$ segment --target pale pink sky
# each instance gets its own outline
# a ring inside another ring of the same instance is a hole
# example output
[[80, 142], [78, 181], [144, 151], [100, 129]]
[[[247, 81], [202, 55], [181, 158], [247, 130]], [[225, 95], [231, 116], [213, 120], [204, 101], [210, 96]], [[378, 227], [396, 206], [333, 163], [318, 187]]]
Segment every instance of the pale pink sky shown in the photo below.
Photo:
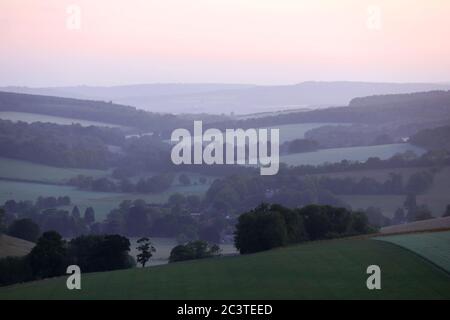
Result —
[[[225, 82], [270, 84], [293, 83], [309, 80], [350, 80], [412, 82], [450, 82], [450, 0], [444, 0], [225, 0], [0, 0], [0, 85], [50, 86], [87, 84], [94, 85], [164, 82]], [[81, 30], [70, 30], [66, 25], [69, 14], [65, 11], [71, 3], [81, 8]], [[378, 7], [381, 13], [380, 28], [368, 28], [370, 6]]]

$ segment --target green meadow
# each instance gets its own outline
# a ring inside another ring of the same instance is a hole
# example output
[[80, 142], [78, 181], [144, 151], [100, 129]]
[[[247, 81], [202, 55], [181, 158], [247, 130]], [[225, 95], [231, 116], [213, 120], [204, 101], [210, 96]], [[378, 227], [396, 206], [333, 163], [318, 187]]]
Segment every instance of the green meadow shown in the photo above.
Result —
[[78, 175], [82, 175], [91, 176], [97, 178], [106, 176], [110, 174], [107, 170], [82, 169], [68, 168], [60, 168], [19, 160], [1, 157], [0, 158], [0, 178], [15, 180], [38, 181], [48, 183], [62, 183]]
[[[444, 167], [436, 174], [431, 188], [424, 193], [417, 196], [417, 204], [426, 204], [429, 208], [434, 216], [440, 216], [444, 213], [446, 206], [450, 204], [450, 167]], [[350, 205], [354, 209], [365, 209], [371, 206], [380, 208], [385, 216], [392, 217], [397, 209], [403, 206], [407, 195], [339, 195], [338, 197]], [[390, 172], [402, 173], [405, 181], [414, 171], [426, 170], [426, 168], [407, 168], [403, 169], [397, 169], [367, 170], [337, 173], [333, 176], [348, 177], [355, 179], [359, 179], [365, 176], [371, 177], [378, 180], [384, 181]]]
[[[65, 277], [55, 278], [0, 288], [0, 299], [190, 299], [450, 299], [450, 275], [414, 253], [401, 247], [385, 242], [366, 239], [325, 241], [310, 243], [249, 255], [217, 258], [177, 263], [159, 266], [82, 275], [82, 290], [67, 290]], [[367, 267], [374, 264], [381, 267], [382, 290], [368, 290], [366, 286], [367, 274]]]
[[346, 125], [342, 123], [298, 123], [296, 124], [291, 124], [279, 125], [267, 127], [269, 129], [273, 128], [280, 130], [280, 144], [297, 139], [304, 139], [307, 131], [324, 126], [335, 125], [333, 126], [340, 125]]
[[[117, 208], [122, 201], [129, 200], [143, 199], [147, 202], [158, 203], [163, 203], [167, 201], [171, 194], [178, 192], [187, 195], [195, 194], [199, 195], [203, 195], [210, 185], [193, 185], [187, 186], [175, 185], [164, 192], [144, 194], [136, 193], [119, 193], [99, 192], [80, 190], [71, 186], [52, 185], [37, 183], [6, 181], [0, 181], [0, 205], [6, 201], [13, 199], [17, 201], [22, 200], [35, 200], [40, 196], [48, 197], [52, 196], [56, 197], [61, 196], [69, 196], [73, 204], [78, 206], [83, 211], [90, 206], [94, 208], [96, 215], [96, 221], [102, 221], [112, 209]], [[72, 205], [64, 209], [71, 210]]]
[[82, 126], [92, 126], [115, 127], [122, 127], [122, 126], [100, 122], [71, 118], [62, 117], [31, 113], [21, 112], [14, 112], [0, 111], [0, 119], [13, 121], [14, 122], [18, 122], [20, 121], [30, 123], [36, 122], [49, 123], [53, 123], [57, 124], [64, 125], [78, 124]]
[[[75, 187], [66, 185], [59, 185], [67, 182], [70, 178], [80, 175], [91, 176], [95, 178], [106, 177], [110, 177], [111, 173], [110, 170], [76, 169], [74, 168], [60, 168], [19, 160], [0, 157], [0, 205], [9, 200], [28, 200], [35, 201], [39, 196], [48, 197], [69, 196], [73, 204], [78, 206], [83, 211], [90, 206], [94, 208], [97, 220], [103, 220], [112, 209], [117, 208], [120, 203], [124, 200], [131, 200], [142, 199], [148, 202], [159, 203], [163, 203], [167, 201], [171, 194], [178, 192], [187, 195], [198, 195], [202, 196], [207, 190], [215, 178], [193, 173], [185, 173], [191, 181], [191, 185], [185, 186], [180, 184], [178, 178], [181, 173], [177, 173], [172, 187], [163, 192], [147, 194], [133, 193], [97, 192], [93, 191], [80, 190]], [[146, 173], [133, 178], [132, 181], [136, 182], [141, 178], [147, 178], [156, 173]], [[202, 177], [207, 179], [205, 184], [198, 182]], [[72, 205], [64, 209], [72, 210]]]
[[450, 273], [450, 231], [443, 232], [435, 232], [423, 233], [409, 234], [390, 236], [378, 237], [377, 240], [389, 242], [407, 249], [414, 252]]
[[424, 149], [407, 143], [402, 143], [400, 144], [393, 144], [370, 146], [322, 149], [317, 151], [284, 155], [280, 156], [280, 161], [292, 166], [305, 165], [320, 165], [326, 163], [330, 163], [339, 162], [343, 160], [354, 161], [365, 161], [371, 157], [377, 157], [381, 159], [387, 159], [398, 153], [402, 153], [408, 151], [412, 151], [418, 155], [424, 154]]

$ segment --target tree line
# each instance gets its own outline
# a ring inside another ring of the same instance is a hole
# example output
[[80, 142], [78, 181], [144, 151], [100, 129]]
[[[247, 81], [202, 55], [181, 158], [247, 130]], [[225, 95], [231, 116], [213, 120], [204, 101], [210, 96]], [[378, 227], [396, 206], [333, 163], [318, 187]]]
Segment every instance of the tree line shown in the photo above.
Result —
[[240, 215], [236, 226], [235, 237], [235, 245], [241, 254], [245, 254], [268, 250], [279, 247], [310, 241], [369, 233], [376, 230], [369, 226], [368, 220], [364, 213], [360, 212], [353, 212], [343, 208], [338, 208], [329, 206], [311, 205], [296, 209], [292, 209], [276, 204], [262, 204], [254, 209]]
[[93, 208], [89, 207], [85, 209], [84, 213], [81, 213], [79, 208], [75, 205], [69, 210], [59, 208], [59, 206], [70, 206], [71, 202], [70, 197], [39, 197], [35, 202], [29, 201], [21, 201], [9, 200], [5, 202], [1, 208], [4, 213], [4, 217], [3, 221], [5, 228], [5, 232], [11, 235], [34, 243], [41, 233], [50, 230], [55, 230], [65, 237], [73, 237], [85, 234], [92, 233], [95, 229], [95, 212]]
[[119, 235], [97, 235], [81, 236], [68, 241], [64, 240], [61, 235], [54, 231], [47, 231], [42, 234], [29, 254], [23, 257], [8, 257], [0, 259], [0, 285], [7, 285], [15, 283], [65, 275], [67, 266], [77, 264], [83, 272], [96, 272], [130, 268], [135, 266], [134, 258], [129, 255], [130, 247], [130, 243], [128, 239]]

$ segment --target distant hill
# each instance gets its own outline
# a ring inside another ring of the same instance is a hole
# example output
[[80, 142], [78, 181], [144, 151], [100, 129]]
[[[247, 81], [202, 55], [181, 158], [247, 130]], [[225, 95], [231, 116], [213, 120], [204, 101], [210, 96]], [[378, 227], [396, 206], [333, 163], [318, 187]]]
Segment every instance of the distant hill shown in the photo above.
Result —
[[373, 95], [407, 93], [423, 91], [440, 90], [450, 90], [450, 84], [416, 83], [382, 83], [360, 82], [316, 82], [312, 81], [291, 85], [271, 85], [221, 84], [149, 84], [103, 87], [90, 86], [37, 88], [19, 87], [4, 87], [0, 89], [4, 91], [75, 98], [100, 100], [133, 106], [153, 112], [186, 113], [210, 113], [214, 114], [229, 113], [244, 114], [309, 107], [346, 106], [353, 98]]
[[8, 256], [23, 256], [29, 253], [35, 244], [31, 242], [3, 234], [0, 237], [0, 258]]
[[60, 117], [102, 122], [128, 127], [132, 127], [154, 132], [179, 127], [181, 122], [186, 122], [180, 118], [170, 114], [163, 114], [147, 112], [134, 107], [101, 101], [91, 100], [85, 100], [70, 98], [40, 95], [30, 94], [24, 94], [0, 91], [0, 111], [7, 111], [31, 113], [42, 114]]
[[[450, 91], [432, 91], [427, 92], [408, 94], [399, 94], [375, 96], [353, 99], [348, 106], [326, 108], [309, 111], [305, 111], [286, 113], [281, 113], [264, 117], [248, 118], [240, 121], [235, 125], [239, 127], [258, 127], [282, 124], [315, 122], [372, 124], [381, 125], [391, 124], [396, 126], [403, 125], [409, 125], [426, 124], [426, 127], [435, 127], [439, 125], [444, 125], [450, 122]], [[224, 126], [233, 126], [228, 121]]]

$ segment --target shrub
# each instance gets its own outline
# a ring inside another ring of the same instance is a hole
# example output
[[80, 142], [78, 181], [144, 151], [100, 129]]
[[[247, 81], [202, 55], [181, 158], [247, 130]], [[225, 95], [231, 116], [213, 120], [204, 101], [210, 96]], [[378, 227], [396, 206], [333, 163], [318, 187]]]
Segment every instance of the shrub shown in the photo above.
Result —
[[219, 255], [220, 253], [220, 247], [214, 244], [212, 245], [205, 241], [198, 240], [190, 242], [184, 245], [179, 245], [173, 248], [170, 254], [169, 261], [170, 263], [175, 262], [189, 260], [208, 258]]

